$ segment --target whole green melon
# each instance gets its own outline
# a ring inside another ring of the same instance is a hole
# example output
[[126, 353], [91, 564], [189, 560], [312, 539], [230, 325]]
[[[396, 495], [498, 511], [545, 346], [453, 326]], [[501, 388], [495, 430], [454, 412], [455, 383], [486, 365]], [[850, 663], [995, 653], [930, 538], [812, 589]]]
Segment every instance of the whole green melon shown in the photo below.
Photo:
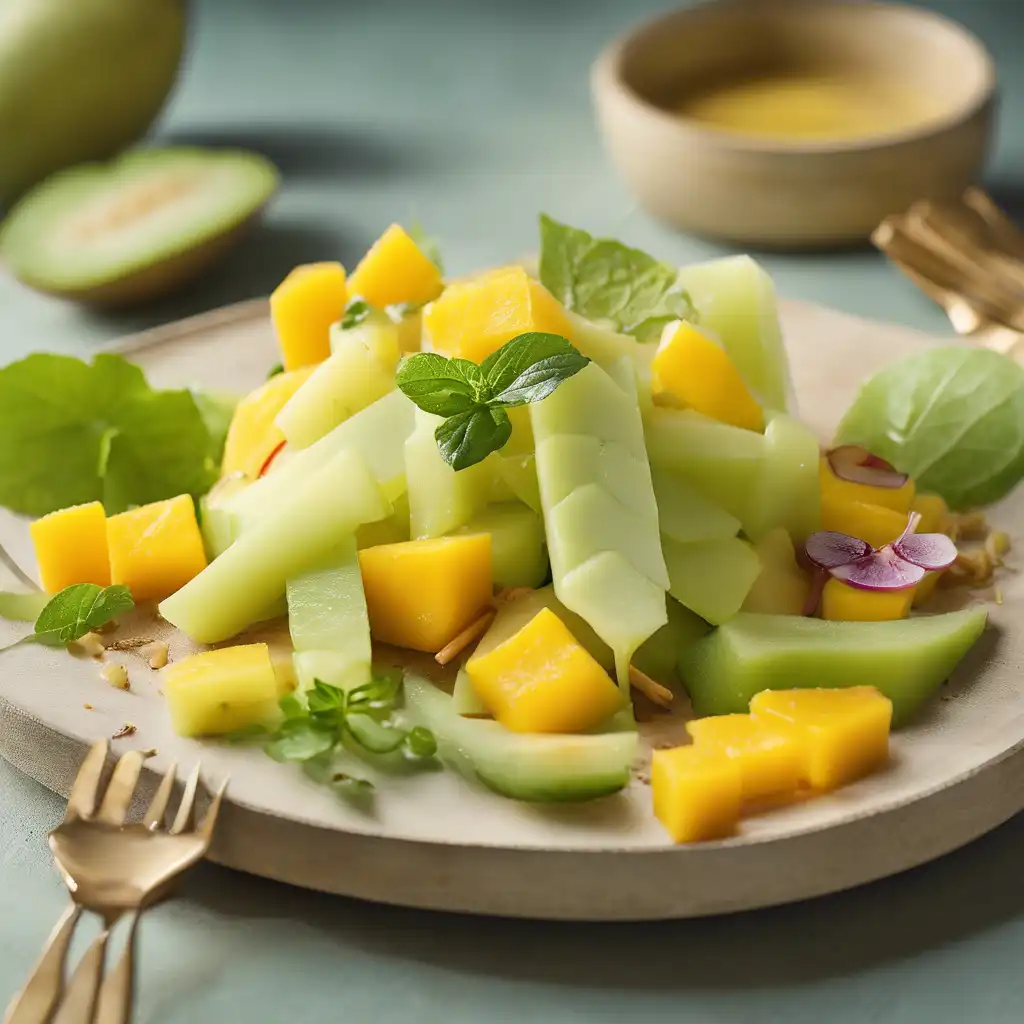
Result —
[[184, 0], [2, 0], [0, 10], [0, 204], [12, 200], [41, 179], [67, 165], [108, 157], [140, 137], [157, 116], [174, 82], [183, 51], [185, 24]]

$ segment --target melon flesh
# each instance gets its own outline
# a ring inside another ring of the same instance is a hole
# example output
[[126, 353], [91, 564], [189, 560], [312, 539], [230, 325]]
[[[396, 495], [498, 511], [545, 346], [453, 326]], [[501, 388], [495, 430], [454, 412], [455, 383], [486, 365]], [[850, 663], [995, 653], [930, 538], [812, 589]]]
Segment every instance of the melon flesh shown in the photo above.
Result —
[[663, 536], [663, 548], [671, 582], [669, 592], [673, 598], [708, 622], [715, 624], [726, 622], [739, 611], [761, 572], [760, 558], [748, 542], [734, 537], [684, 543]]

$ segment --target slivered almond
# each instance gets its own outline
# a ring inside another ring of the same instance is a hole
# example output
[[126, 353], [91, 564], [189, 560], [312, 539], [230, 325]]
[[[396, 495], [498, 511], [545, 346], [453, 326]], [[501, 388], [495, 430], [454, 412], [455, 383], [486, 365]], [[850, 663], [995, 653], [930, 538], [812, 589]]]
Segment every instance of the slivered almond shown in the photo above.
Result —
[[440, 665], [447, 665], [488, 629], [496, 614], [496, 609], [489, 608], [463, 630], [435, 655], [436, 662]]
[[658, 706], [664, 708], [670, 708], [674, 699], [674, 695], [672, 691], [645, 674], [634, 665], [630, 665], [629, 672], [629, 679], [631, 686], [637, 690]]

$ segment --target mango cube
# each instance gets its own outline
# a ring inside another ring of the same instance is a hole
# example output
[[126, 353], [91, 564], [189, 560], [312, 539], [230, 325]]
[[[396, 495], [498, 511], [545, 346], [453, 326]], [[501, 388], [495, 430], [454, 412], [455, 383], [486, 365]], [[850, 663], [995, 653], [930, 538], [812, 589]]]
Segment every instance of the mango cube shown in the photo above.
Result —
[[486, 609], [492, 599], [492, 565], [491, 540], [488, 533], [410, 541], [366, 548], [358, 552], [372, 636], [378, 642], [436, 654]]
[[664, 750], [655, 750], [652, 757], [651, 782], [654, 812], [675, 842], [695, 842], [727, 837], [734, 832], [739, 819], [742, 799], [742, 774], [738, 761], [722, 752], [693, 745]]
[[277, 715], [281, 685], [267, 644], [259, 643], [204, 652], [171, 664], [161, 671], [163, 693], [167, 702], [173, 729], [178, 735], [189, 737], [227, 734], [251, 725], [271, 723]]
[[270, 456], [286, 439], [283, 433], [273, 421], [295, 393], [313, 372], [314, 367], [309, 367], [278, 374], [240, 400], [234, 412], [226, 439], [221, 471], [223, 476], [241, 473], [251, 480], [257, 479]]
[[175, 498], [146, 505], [114, 516], [107, 520], [107, 538], [110, 554], [110, 573], [113, 584], [127, 584], [136, 600], [159, 599], [174, 593], [206, 568], [207, 562], [202, 536], [197, 522], [193, 500], [190, 495], [181, 495]]
[[821, 504], [821, 526], [823, 530], [840, 532], [862, 539], [876, 548], [882, 547], [899, 537], [907, 526], [907, 516], [881, 505], [841, 499], [832, 494], [823, 492]]
[[536, 331], [558, 334], [571, 339], [571, 327], [565, 311], [553, 296], [538, 282], [532, 279], [522, 267], [512, 266], [494, 271], [474, 279], [450, 285], [424, 312], [423, 322], [424, 332], [435, 350], [449, 356], [465, 358], [478, 364], [511, 339], [523, 333]]
[[90, 583], [102, 586], [110, 585], [110, 565], [107, 540], [107, 522], [103, 505], [98, 501], [67, 508], [51, 513], [30, 524], [30, 532], [40, 573], [42, 589], [50, 593], [55, 593], [68, 586], [79, 583]]
[[887, 488], [845, 480], [834, 473], [827, 458], [823, 457], [820, 461], [820, 477], [822, 502], [832, 499], [840, 503], [858, 502], [865, 504], [883, 506], [903, 515], [906, 526], [906, 516], [915, 497], [916, 489], [913, 480], [909, 479], [899, 488]]
[[921, 517], [916, 532], [921, 534], [930, 533], [947, 533], [949, 526], [949, 509], [943, 498], [937, 494], [923, 493], [916, 496], [911, 504], [911, 511], [917, 512]]
[[763, 691], [751, 698], [750, 707], [752, 717], [791, 728], [802, 749], [804, 780], [815, 789], [829, 790], [853, 781], [882, 767], [887, 761], [892, 709], [891, 701], [872, 686], [858, 686], [841, 689], [810, 689]]
[[928, 572], [924, 578], [916, 585], [912, 602], [912, 607], [917, 608], [927, 603], [934, 595], [944, 571], [934, 571]]
[[697, 719], [687, 723], [686, 728], [698, 748], [708, 752], [718, 751], [735, 760], [740, 769], [743, 795], [745, 800], [782, 795], [793, 792], [800, 783], [804, 765], [803, 748], [793, 731], [770, 720], [742, 714], [732, 714]]
[[466, 670], [475, 690], [492, 716], [511, 731], [529, 733], [573, 733], [585, 731], [600, 724], [622, 707], [623, 693], [604, 669], [575, 638], [559, 617], [549, 608], [543, 608], [513, 636], [484, 654], [471, 657], [466, 664]]
[[830, 578], [823, 590], [821, 604], [821, 618], [830, 621], [859, 621], [864, 622], [896, 620], [906, 618], [913, 603], [916, 587], [910, 587], [899, 590], [867, 590], [849, 585], [835, 578]]
[[405, 304], [421, 305], [435, 299], [442, 291], [444, 286], [440, 270], [400, 225], [392, 224], [373, 245], [360, 262], [349, 280], [349, 293], [359, 296], [372, 306], [382, 309], [390, 305]]
[[296, 267], [273, 292], [270, 299], [271, 316], [281, 351], [284, 369], [291, 370], [320, 363], [330, 355], [330, 326], [342, 318], [348, 295], [344, 268], [339, 262], [323, 262]]
[[687, 322], [677, 321], [666, 325], [652, 363], [652, 389], [654, 396], [673, 405], [690, 408], [716, 420], [745, 429], [762, 432], [765, 426], [763, 412], [725, 349], [715, 338]]

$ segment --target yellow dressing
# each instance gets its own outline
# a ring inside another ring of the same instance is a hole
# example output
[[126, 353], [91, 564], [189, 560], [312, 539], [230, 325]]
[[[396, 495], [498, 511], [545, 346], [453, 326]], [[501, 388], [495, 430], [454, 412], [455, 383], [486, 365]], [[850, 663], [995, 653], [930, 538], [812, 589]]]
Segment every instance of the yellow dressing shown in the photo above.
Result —
[[900, 130], [927, 119], [935, 108], [927, 94], [903, 83], [883, 81], [865, 73], [852, 71], [805, 71], [772, 71], [711, 83], [695, 89], [682, 99], [677, 108], [679, 114], [707, 126], [750, 135], [820, 141], [851, 139]]

